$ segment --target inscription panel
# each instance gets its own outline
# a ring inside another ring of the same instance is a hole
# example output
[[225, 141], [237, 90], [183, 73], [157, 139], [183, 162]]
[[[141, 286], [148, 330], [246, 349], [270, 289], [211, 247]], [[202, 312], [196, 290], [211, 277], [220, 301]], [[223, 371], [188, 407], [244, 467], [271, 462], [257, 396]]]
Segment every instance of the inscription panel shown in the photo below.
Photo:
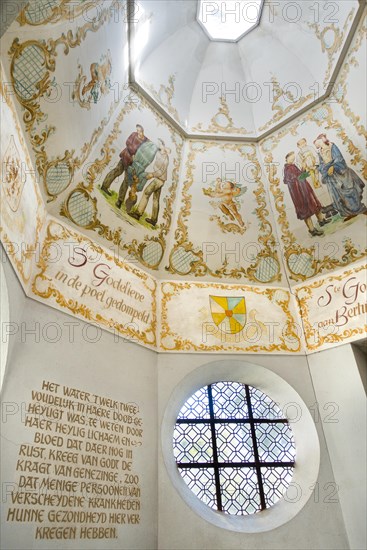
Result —
[[25, 409], [24, 424], [32, 433], [32, 442], [20, 445], [15, 467], [16, 473], [16, 482], [11, 493], [6, 519], [10, 523], [35, 523], [35, 539], [118, 539], [118, 527], [140, 524], [141, 494], [141, 479], [134, 467], [135, 452], [143, 445], [143, 421], [137, 404], [119, 401], [53, 382], [44, 380], [40, 388], [32, 391], [30, 400]]

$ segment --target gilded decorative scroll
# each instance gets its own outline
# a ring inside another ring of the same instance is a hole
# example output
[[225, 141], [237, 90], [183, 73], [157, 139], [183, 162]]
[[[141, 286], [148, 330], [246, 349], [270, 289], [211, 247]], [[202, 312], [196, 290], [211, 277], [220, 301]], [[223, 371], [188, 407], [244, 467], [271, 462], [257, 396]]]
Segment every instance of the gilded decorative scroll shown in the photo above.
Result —
[[143, 86], [160, 105], [164, 107], [167, 111], [179, 124], [183, 124], [180, 118], [179, 114], [177, 110], [172, 104], [175, 92], [175, 87], [174, 85], [176, 77], [175, 75], [170, 75], [168, 81], [168, 85], [161, 84], [158, 91], [151, 85], [147, 83], [142, 81]]
[[[43, 97], [47, 97], [51, 94], [54, 83], [50, 75], [55, 71], [58, 46], [62, 46], [64, 55], [68, 54], [70, 49], [79, 46], [85, 38], [88, 32], [96, 32], [107, 22], [111, 20], [114, 14], [111, 6], [100, 10], [98, 19], [94, 18], [75, 30], [75, 34], [71, 29], [56, 39], [40, 40], [30, 40], [20, 43], [19, 39], [15, 38], [8, 53], [11, 57], [10, 74], [11, 82], [17, 98], [24, 111], [23, 119], [36, 159], [36, 166], [43, 181], [45, 191], [52, 201], [71, 184], [75, 170], [82, 166], [101, 133], [108, 123], [114, 108], [112, 104], [108, 115], [101, 123], [90, 138], [83, 146], [79, 157], [75, 156], [75, 151], [66, 150], [63, 154], [49, 162], [45, 148], [48, 138], [56, 131], [55, 127], [47, 125], [40, 129], [40, 125], [46, 121], [47, 115], [40, 109], [40, 101]], [[27, 68], [27, 81], [23, 82], [24, 68]], [[52, 182], [51, 186], [48, 181]]]
[[[204, 128], [203, 123], [200, 123], [192, 129], [195, 132], [208, 133], [216, 134], [220, 133], [235, 134], [250, 135], [254, 133], [253, 131], [250, 131], [243, 127], [236, 127], [234, 123], [233, 119], [230, 114], [228, 105], [226, 100], [223, 95], [220, 99], [220, 107], [218, 111], [211, 119], [209, 127]], [[226, 124], [222, 124], [223, 119], [225, 119], [227, 123]]]
[[[29, 172], [37, 204], [34, 237], [33, 243], [24, 243], [21, 236], [26, 231], [23, 222], [23, 215], [17, 214], [11, 217], [4, 206], [1, 210], [2, 220], [0, 229], [2, 241], [6, 248], [8, 254], [15, 266], [16, 270], [24, 285], [27, 285], [31, 276], [31, 271], [29, 268], [29, 274], [26, 270], [27, 266], [31, 266], [32, 260], [34, 257], [44, 219], [44, 213], [42, 199], [32, 171], [33, 166], [22, 133], [15, 108], [11, 99], [11, 95], [6, 87], [2, 66], [0, 64], [0, 95], [2, 103], [8, 107], [11, 113], [14, 126], [16, 130], [16, 134], [21, 146], [22, 154], [26, 161], [26, 165]], [[18, 242], [14, 242], [9, 236], [5, 228], [6, 224], [9, 227], [19, 226], [19, 237]], [[22, 190], [17, 199], [17, 204], [16, 211], [18, 211]], [[20, 248], [20, 255], [17, 254]]]
[[[333, 23], [327, 26], [322, 29], [318, 22], [310, 23], [307, 25], [314, 31], [316, 36], [320, 40], [322, 52], [327, 53], [328, 59], [328, 66], [325, 75], [323, 84], [325, 89], [325, 91], [331, 77], [335, 59], [336, 56], [344, 42], [346, 34], [354, 15], [355, 10], [353, 8], [348, 15], [344, 24], [343, 29], [339, 28]], [[333, 36], [332, 40], [330, 42], [330, 36]]]
[[[272, 93], [272, 109], [275, 113], [271, 119], [264, 125], [259, 128], [259, 131], [264, 131], [282, 119], [287, 115], [300, 108], [307, 102], [310, 102], [314, 97], [313, 93], [300, 97], [296, 102], [294, 96], [290, 90], [286, 90], [281, 87], [277, 78], [273, 76], [271, 80], [273, 86]], [[285, 109], [280, 100], [283, 98], [289, 103]]]
[[49, 0], [45, 2], [44, 0], [39, 0], [38, 2], [28, 3], [20, 12], [16, 20], [20, 26], [28, 25], [32, 26], [36, 26], [59, 23], [61, 21], [68, 20], [76, 18], [92, 9], [100, 4], [101, 0], [86, 1], [80, 0], [79, 3], [72, 0]]

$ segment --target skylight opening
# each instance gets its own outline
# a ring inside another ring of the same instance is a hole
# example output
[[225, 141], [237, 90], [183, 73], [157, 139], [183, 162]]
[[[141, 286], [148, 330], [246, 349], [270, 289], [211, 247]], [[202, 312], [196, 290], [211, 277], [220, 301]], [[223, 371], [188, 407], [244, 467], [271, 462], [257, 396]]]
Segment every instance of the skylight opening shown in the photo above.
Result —
[[261, 17], [264, 0], [199, 0], [197, 20], [208, 35], [211, 40], [221, 41], [236, 42], [258, 25]]

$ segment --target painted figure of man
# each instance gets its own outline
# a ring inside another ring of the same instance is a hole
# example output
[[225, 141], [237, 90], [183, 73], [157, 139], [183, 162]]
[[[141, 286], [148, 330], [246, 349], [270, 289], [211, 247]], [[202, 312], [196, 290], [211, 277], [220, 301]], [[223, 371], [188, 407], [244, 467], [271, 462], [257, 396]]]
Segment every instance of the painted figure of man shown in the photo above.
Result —
[[304, 220], [308, 228], [309, 232], [312, 236], [322, 236], [324, 232], [314, 227], [312, 216], [316, 214], [320, 227], [328, 223], [321, 211], [321, 204], [317, 198], [312, 188], [306, 178], [301, 179], [302, 172], [295, 164], [295, 152], [291, 152], [286, 155], [286, 163], [284, 167], [284, 182], [288, 187], [296, 212], [298, 219]]
[[149, 184], [144, 188], [143, 193], [137, 208], [134, 212], [129, 212], [130, 216], [138, 220], [140, 219], [147, 206], [151, 195], [153, 195], [152, 208], [152, 213], [150, 218], [146, 218], [146, 221], [154, 227], [157, 223], [159, 212], [161, 190], [167, 179], [167, 172], [169, 161], [169, 157], [170, 149], [166, 148], [163, 140], [158, 139], [158, 150], [155, 156], [152, 172], [146, 173], [146, 180], [151, 180]]
[[333, 200], [334, 205], [339, 213], [346, 221], [360, 214], [367, 214], [367, 209], [362, 201], [363, 191], [365, 184], [361, 179], [347, 164], [340, 151], [336, 145], [328, 140], [326, 134], [320, 134], [314, 142], [319, 154], [319, 169], [322, 179], [322, 183], [326, 185]]
[[318, 167], [319, 161], [317, 151], [311, 146], [307, 144], [307, 140], [305, 138], [301, 138], [297, 143], [298, 149], [298, 153], [296, 163], [302, 172], [308, 172], [310, 181], [315, 194], [322, 206], [322, 211], [325, 215], [327, 217], [337, 214], [327, 188], [326, 186], [321, 185]]
[[137, 193], [143, 190], [147, 182], [145, 169], [152, 163], [158, 150], [158, 146], [149, 140], [141, 144], [137, 151], [132, 164], [127, 169], [125, 179], [127, 180], [127, 184], [130, 188], [129, 195], [125, 202], [126, 211], [129, 215], [137, 200]]
[[[108, 195], [111, 196], [111, 192], [109, 190], [111, 185], [116, 178], [122, 175], [133, 162], [136, 153], [141, 145], [149, 140], [144, 134], [144, 129], [140, 124], [136, 124], [136, 131], [129, 136], [126, 142], [126, 148], [121, 151], [120, 155], [120, 159], [118, 163], [106, 176], [101, 187], [101, 190]], [[119, 209], [120, 208], [125, 198], [128, 186], [128, 178], [125, 176], [119, 190], [119, 195], [116, 205]]]

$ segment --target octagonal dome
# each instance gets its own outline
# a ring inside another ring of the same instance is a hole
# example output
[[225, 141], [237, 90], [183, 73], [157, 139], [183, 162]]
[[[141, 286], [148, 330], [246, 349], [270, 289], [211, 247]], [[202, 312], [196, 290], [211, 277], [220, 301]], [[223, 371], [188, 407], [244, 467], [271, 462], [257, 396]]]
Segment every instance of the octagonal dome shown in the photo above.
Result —
[[[225, 350], [300, 352], [301, 338], [291, 323], [299, 303], [305, 312], [307, 280], [326, 277], [349, 277], [353, 271], [339, 273], [347, 267], [359, 274], [366, 254], [367, 166], [363, 158], [365, 129], [364, 78], [366, 63], [364, 43], [366, 31], [362, 0], [338, 1], [338, 13], [330, 12], [331, 3], [320, 0], [309, 13], [290, 11], [305, 4], [265, 2], [260, 24], [236, 43], [210, 40], [197, 21], [197, 1], [140, 0], [132, 14], [130, 2], [115, 0], [84, 1], [54, 0], [47, 11], [37, 10], [44, 0], [32, 0], [9, 27], [1, 41], [1, 105], [3, 128], [1, 139], [3, 179], [0, 191], [2, 202], [1, 236], [27, 294], [35, 298], [134, 337], [121, 301], [96, 289], [113, 271], [112, 283], [120, 287], [120, 279], [146, 293], [148, 306], [139, 312], [142, 330], [138, 334], [141, 344], [155, 348], [159, 340], [166, 351], [181, 349], [199, 351], [218, 349], [215, 334], [209, 347], [202, 339], [201, 327], [211, 320], [210, 296], [236, 298], [246, 293], [249, 322], [259, 321], [264, 328], [269, 318], [277, 322], [277, 341], [244, 345], [231, 340]], [[327, 290], [308, 325], [329, 326], [330, 319], [320, 317]], [[333, 96], [316, 102], [317, 92], [333, 80], [337, 73]], [[336, 174], [326, 166], [331, 160], [344, 168]], [[55, 260], [50, 252], [55, 243], [62, 255]], [[317, 347], [311, 330], [307, 337], [313, 351]], [[74, 271], [83, 269], [83, 286]], [[71, 243], [76, 243], [76, 254], [68, 255]], [[191, 344], [181, 328], [191, 331]]]
[[[232, 41], [209, 38], [208, 29], [204, 30], [202, 22], [198, 22], [198, 13], [207, 26], [213, 18], [226, 34], [232, 26], [246, 23], [239, 5], [255, 6], [255, 2], [210, 2], [199, 4], [197, 0], [140, 0], [138, 16], [132, 24], [131, 75], [136, 85], [145, 91], [187, 135], [213, 135], [225, 137], [235, 136], [251, 139], [259, 139], [313, 105], [327, 94], [344, 57], [362, 6], [357, 0], [346, 0], [335, 5], [323, 0], [313, 6], [309, 3], [276, 3], [265, 0], [262, 6], [260, 22], [253, 29], [235, 28]], [[254, 21], [254, 17], [248, 8], [247, 21]]]

